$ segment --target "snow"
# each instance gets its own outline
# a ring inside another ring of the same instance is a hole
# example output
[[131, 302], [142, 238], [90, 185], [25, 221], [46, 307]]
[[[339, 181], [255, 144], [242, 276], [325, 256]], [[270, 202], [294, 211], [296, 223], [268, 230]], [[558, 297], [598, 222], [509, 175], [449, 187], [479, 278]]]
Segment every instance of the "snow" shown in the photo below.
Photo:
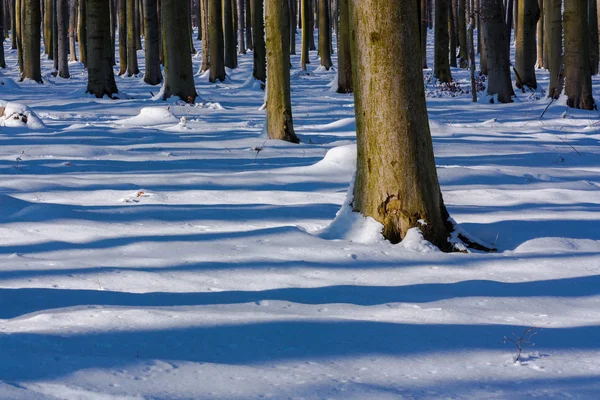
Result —
[[[70, 63], [72, 80], [51, 77], [52, 61], [43, 60], [44, 85], [29, 82], [17, 83], [16, 53], [5, 40], [8, 69], [3, 72], [0, 98], [13, 110], [28, 114], [28, 124], [0, 127], [0, 352], [0, 398], [15, 399], [291, 399], [563, 398], [596, 399], [600, 396], [600, 156], [597, 112], [570, 110], [559, 99], [540, 117], [548, 102], [517, 93], [519, 101], [509, 105], [470, 102], [470, 94], [427, 99], [438, 172], [446, 206], [462, 233], [495, 245], [497, 253], [444, 254], [431, 246], [415, 228], [398, 246], [382, 240], [379, 224], [350, 210], [356, 154], [353, 97], [329, 90], [336, 72], [322, 70], [313, 51], [307, 75], [299, 71], [299, 54], [292, 57], [292, 95], [294, 119], [300, 146], [261, 137], [264, 125], [263, 92], [252, 77], [252, 53], [244, 55], [225, 83], [210, 84], [204, 75], [195, 77], [200, 98], [195, 105], [152, 99], [159, 88], [144, 85], [139, 78], [115, 77], [122, 97], [113, 100], [85, 95], [86, 76], [80, 63]], [[514, 363], [515, 346], [501, 343], [504, 337], [520, 336], [531, 326], [538, 327], [534, 347], [525, 347], [520, 363]], [[452, 70], [462, 87], [468, 87], [468, 71]], [[594, 76], [594, 96], [600, 100], [600, 79]], [[538, 81], [547, 87], [548, 74], [538, 69]], [[194, 70], [200, 69], [201, 57], [194, 57]], [[137, 52], [142, 70], [144, 52]]]

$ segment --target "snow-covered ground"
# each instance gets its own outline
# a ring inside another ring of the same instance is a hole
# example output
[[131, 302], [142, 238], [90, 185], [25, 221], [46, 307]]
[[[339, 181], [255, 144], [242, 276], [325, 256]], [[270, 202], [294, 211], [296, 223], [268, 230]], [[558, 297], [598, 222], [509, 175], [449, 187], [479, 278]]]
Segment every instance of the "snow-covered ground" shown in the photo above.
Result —
[[[336, 71], [322, 71], [313, 52], [309, 76], [298, 71], [299, 56], [293, 56], [292, 86], [293, 112], [300, 145], [269, 141], [264, 135], [263, 91], [250, 77], [252, 54], [244, 55], [226, 83], [210, 84], [206, 76], [197, 75], [198, 104], [191, 106], [152, 100], [161, 88], [145, 85], [140, 77], [117, 77], [120, 100], [99, 100], [84, 94], [86, 82], [80, 63], [70, 64], [72, 80], [51, 77], [51, 62], [43, 60], [44, 85], [18, 81], [18, 67], [6, 41], [9, 68], [0, 79], [0, 100], [26, 104], [31, 111], [28, 125], [12, 120], [0, 130], [0, 399], [283, 399], [600, 398], [600, 114], [570, 110], [559, 100], [539, 119], [548, 102], [524, 94], [512, 105], [472, 104], [469, 95], [428, 99], [439, 176], [448, 210], [463, 229], [499, 248], [498, 253], [443, 254], [424, 243], [416, 232], [398, 246], [378, 240], [369, 221], [351, 224], [344, 217], [328, 228], [344, 202], [355, 164], [353, 97], [329, 90]], [[538, 329], [517, 364], [515, 346], [501, 343], [505, 337], [521, 336], [530, 326]], [[468, 87], [468, 72], [453, 70], [462, 87]], [[594, 96], [600, 101], [600, 81], [594, 77]], [[538, 70], [541, 85], [546, 86], [548, 74]]]

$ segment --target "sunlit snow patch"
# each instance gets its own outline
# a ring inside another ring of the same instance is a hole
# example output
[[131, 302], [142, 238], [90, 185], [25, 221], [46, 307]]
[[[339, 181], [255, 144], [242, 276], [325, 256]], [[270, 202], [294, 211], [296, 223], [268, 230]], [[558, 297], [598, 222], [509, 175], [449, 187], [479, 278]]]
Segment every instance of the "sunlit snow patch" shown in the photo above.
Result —
[[23, 104], [12, 102], [5, 103], [0, 103], [0, 126], [9, 127], [26, 127], [35, 129], [44, 128], [45, 126], [41, 120], [30, 108]]
[[179, 119], [173, 115], [169, 109], [165, 107], [147, 107], [141, 109], [139, 114], [133, 117], [116, 121], [116, 124], [136, 126], [153, 126], [157, 125], [178, 123]]

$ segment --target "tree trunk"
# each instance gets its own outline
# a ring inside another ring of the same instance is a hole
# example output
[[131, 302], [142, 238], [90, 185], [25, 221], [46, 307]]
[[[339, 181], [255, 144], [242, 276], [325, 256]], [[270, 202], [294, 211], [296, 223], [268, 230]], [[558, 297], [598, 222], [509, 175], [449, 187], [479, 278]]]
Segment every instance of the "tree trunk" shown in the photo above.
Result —
[[193, 13], [192, 4], [192, 0], [184, 0], [190, 2], [189, 4], [188, 21], [188, 36], [190, 44], [190, 54], [196, 54], [196, 51], [194, 47], [193, 36], [193, 30], [192, 11]]
[[350, 34], [350, 29], [351, 31], [348, 0], [340, 0], [339, 5], [339, 22], [338, 45], [338, 93], [353, 93], [352, 65]]
[[317, 0], [308, 0], [309, 11], [308, 15], [309, 25], [309, 51], [313, 51], [316, 50], [314, 35], [315, 23], [314, 15], [315, 17], [314, 8], [314, 2]]
[[226, 77], [224, 62], [224, 48], [222, 8], [222, 0], [209, 0], [209, 12], [210, 22], [209, 26], [210, 56], [210, 82], [224, 81]]
[[[135, 50], [142, 50], [141, 39], [141, 34], [140, 13], [139, 0], [133, 0], [133, 24], [134, 28], [135, 46]], [[185, 1], [187, 0], [180, 0]], [[139, 69], [138, 72], [139, 74]]]
[[256, 79], [266, 83], [266, 55], [265, 32], [263, 14], [264, 9], [263, 0], [252, 0], [253, 36], [254, 50], [253, 54], [254, 58], [253, 76]]
[[76, 42], [76, 30], [77, 22], [76, 20], [77, 0], [70, 0], [69, 3], [69, 51], [70, 57], [69, 61], [73, 62], [77, 61]]
[[589, 0], [589, 9], [588, 7], [589, 15], [588, 19], [589, 27], [589, 37], [591, 72], [593, 76], [598, 74], [600, 58], [599, 47], [598, 17], [598, 11], [597, 4], [596, 0]]
[[535, 70], [536, 58], [535, 60], [536, 50], [536, 28], [540, 15], [540, 10], [538, 4], [538, 0], [520, 0], [518, 6], [518, 14], [519, 20], [517, 24], [518, 28], [516, 32], [516, 53], [515, 62], [516, 84], [518, 88], [525, 90], [524, 88], [537, 89], [537, 84]]
[[139, 68], [137, 58], [137, 50], [136, 27], [136, 9], [135, 4], [138, 0], [127, 0], [127, 6], [126, 12], [127, 22], [127, 75], [129, 77], [139, 74]]
[[209, 70], [210, 65], [209, 61], [210, 53], [209, 25], [209, 18], [208, 14], [209, 10], [208, 0], [199, 0], [202, 8], [202, 34], [203, 38], [202, 45], [202, 62], [200, 70], [203, 72]]
[[421, 60], [422, 68], [424, 69], [428, 68], [427, 61], [427, 38], [428, 20], [427, 0], [420, 0], [420, 36], [421, 56]]
[[558, 99], [562, 90], [564, 81], [563, 64], [562, 41], [563, 36], [561, 6], [562, 8], [562, 0], [545, 0], [544, 12], [545, 30], [548, 53], [549, 69], [550, 81], [548, 91], [548, 97]]
[[22, 25], [24, 20], [23, 15], [23, 4], [24, 0], [17, 0], [15, 5], [16, 23], [15, 27], [16, 31], [17, 43], [18, 55], [17, 53], [19, 68], [21, 75], [23, 72], [24, 65], [23, 58], [23, 53], [22, 30]]
[[194, 83], [191, 52], [188, 37], [189, 33], [188, 20], [188, 15], [191, 11], [187, 1], [175, 0], [162, 0], [162, 32], [164, 51], [164, 62], [165, 78], [163, 99], [165, 100], [172, 96], [177, 96], [182, 100], [188, 103], [193, 103], [197, 95]]
[[199, 41], [203, 40], [202, 37], [202, 13], [201, 0], [196, 0], [196, 5], [195, 9], [196, 15], [197, 35], [197, 40]]
[[449, 50], [449, 37], [448, 32], [449, 10], [449, 0], [435, 0], [435, 13], [434, 64], [434, 76], [441, 82], [451, 82], [452, 78], [450, 69]]
[[477, 85], [475, 75], [475, 65], [476, 61], [475, 52], [474, 31], [476, 23], [475, 22], [475, 0], [470, 0], [470, 14], [469, 16], [470, 20], [468, 32], [469, 40], [469, 47], [470, 69], [472, 100], [473, 102], [477, 102]]
[[587, 10], [588, 0], [569, 0], [564, 3], [564, 12], [563, 16], [564, 26], [564, 44], [565, 50], [564, 55], [566, 87], [565, 85], [565, 93], [568, 97], [567, 102], [568, 107], [590, 110], [595, 109], [595, 103], [592, 94], [592, 87], [589, 44], [588, 17]]
[[116, 48], [115, 47], [116, 40], [117, 20], [117, 12], [115, 2], [116, 0], [109, 0], [109, 4], [111, 21], [110, 25], [111, 45], [111, 63], [114, 67], [116, 64], [115, 53]]
[[236, 33], [234, 27], [232, 11], [232, 0], [223, 0], [224, 2], [223, 8], [224, 12], [223, 16], [224, 26], [225, 56], [225, 67], [232, 69], [235, 68], [236, 60]]
[[449, 0], [449, 11], [448, 28], [448, 32], [450, 40], [450, 67], [457, 67], [457, 47], [456, 32], [455, 15], [455, 10], [453, 6], [453, 1]]
[[119, 75], [124, 75], [127, 71], [127, 53], [128, 49], [127, 42], [127, 4], [127, 0], [118, 0], [119, 2], [119, 52], [120, 68]]
[[156, 85], [162, 83], [162, 75], [160, 67], [159, 46], [159, 24], [158, 17], [157, 0], [144, 0], [144, 13], [145, 63], [145, 67], [144, 82], [145, 82], [151, 85]]
[[110, 47], [110, 9], [107, 0], [83, 0], [82, 3], [87, 3], [85, 10], [85, 19], [87, 23], [87, 39], [89, 50], [87, 55], [88, 67], [88, 83], [87, 92], [101, 98], [105, 95], [111, 98], [118, 92], [111, 63]]
[[501, 103], [508, 103], [512, 102], [513, 91], [510, 70], [510, 63], [507, 42], [507, 31], [503, 14], [503, 7], [502, 0], [481, 0], [481, 8], [483, 30], [485, 38], [486, 54], [488, 74], [488, 88], [487, 93], [490, 95], [497, 95], [498, 99]]
[[458, 0], [458, 13], [457, 17], [458, 25], [458, 35], [460, 52], [459, 54], [460, 68], [467, 68], [468, 64], [469, 55], [468, 54], [467, 35], [466, 12], [466, 0]]
[[238, 30], [238, 47], [239, 45], [238, 51], [240, 55], [246, 54], [245, 33], [245, 21], [244, 17], [245, 7], [245, 0], [237, 0]]
[[41, 34], [40, 30], [41, 20], [41, 9], [40, 0], [22, 0], [23, 13], [23, 17], [21, 33], [22, 33], [23, 59], [23, 71], [21, 80], [26, 79], [32, 79], [39, 83], [42, 83], [40, 63], [40, 46]]
[[267, 54], [268, 73], [267, 78], [267, 124], [267, 132], [270, 139], [284, 140], [295, 143], [300, 143], [294, 132], [290, 92], [289, 43], [289, 15], [288, 0], [265, 0], [265, 25], [268, 45]]
[[545, 67], [544, 62], [544, 46], [543, 23], [543, 15], [541, 11], [543, 8], [543, 0], [538, 0], [538, 11], [539, 17], [537, 21], [537, 59], [536, 63], [537, 67], [541, 69]]
[[[353, 23], [352, 46], [355, 93], [357, 140], [357, 165], [353, 204], [353, 209], [383, 224], [383, 236], [394, 243], [400, 242], [411, 228], [419, 228], [425, 238], [443, 250], [451, 250], [448, 239], [451, 228], [443, 201], [438, 181], [429, 126], [423, 85], [414, 83], [422, 81], [422, 68], [414, 61], [420, 59], [419, 38], [418, 1], [380, 0], [351, 0], [350, 6]], [[443, 27], [446, 32], [448, 19], [446, 14]]]
[[290, 21], [289, 28], [289, 35], [290, 55], [296, 55], [296, 22], [297, 24], [296, 17], [296, 12], [295, 8], [296, 0], [288, 0], [289, 10], [289, 17]]
[[43, 30], [44, 52], [48, 57], [51, 61], [53, 59], [53, 55], [52, 48], [53, 50], [52, 39], [52, 29], [53, 27], [52, 22], [52, 18], [53, 0], [43, 0], [45, 5], [44, 9], [43, 22]]
[[319, 0], [319, 55], [321, 59], [321, 66], [328, 70], [332, 67], [331, 54], [331, 26], [330, 24], [328, 0]]
[[58, 36], [57, 3], [58, 0], [53, 0], [52, 15], [52, 42], [53, 50], [52, 48], [53, 56], [53, 74], [55, 77], [58, 73], [59, 64], [58, 66], [59, 52]]
[[245, 4], [245, 22], [246, 30], [245, 28], [246, 46], [247, 49], [252, 50], [253, 48], [252, 22], [252, 13], [251, 4], [250, 0], [243, 0]]
[[3, 36], [2, 39], [0, 47], [0, 68], [6, 69], [6, 66], [4, 48], [4, 41], [6, 37], [5, 32], [5, 25], [6, 21], [5, 18], [5, 14], [6, 10], [4, 2], [0, 2], [0, 31]]
[[[306, 65], [310, 64], [309, 53], [310, 38], [309, 36], [312, 28], [310, 25], [310, 18], [307, 16], [310, 11], [310, 0], [301, 0], [301, 9], [302, 39], [301, 62], [301, 70], [306, 72], [307, 68]], [[346, 1], [346, 5], [348, 0], [341, 0]]]
[[88, 65], [87, 38], [87, 22], [86, 20], [87, 16], [86, 7], [87, 0], [79, 0], [78, 21], [78, 40], [80, 52], [80, 60], [86, 69]]
[[57, 0], [57, 10], [56, 8], [57, 16], [58, 40], [58, 73], [61, 78], [68, 78], [70, 77], [68, 65], [68, 54], [69, 48], [68, 29], [69, 19], [68, 0]]
[[17, 19], [16, 16], [16, 0], [8, 0], [9, 2], [10, 12], [11, 16], [11, 49], [16, 50], [17, 48], [17, 38], [16, 31], [17, 33], [16, 24]]

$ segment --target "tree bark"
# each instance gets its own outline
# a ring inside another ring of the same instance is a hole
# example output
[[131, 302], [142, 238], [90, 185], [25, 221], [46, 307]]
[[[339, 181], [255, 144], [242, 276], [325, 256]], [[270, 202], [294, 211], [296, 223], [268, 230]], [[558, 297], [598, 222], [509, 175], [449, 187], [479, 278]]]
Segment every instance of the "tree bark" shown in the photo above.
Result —
[[544, 60], [544, 50], [543, 17], [542, 11], [543, 9], [543, 0], [537, 0], [538, 6], [538, 15], [539, 15], [536, 26], [537, 28], [537, 57], [536, 66], [541, 69], [545, 67]]
[[[307, 13], [311, 12], [310, 7], [310, 0], [301, 0], [301, 9], [302, 39], [301, 62], [301, 70], [306, 72], [307, 68], [306, 65], [310, 64], [309, 51], [310, 39], [309, 35], [312, 28], [310, 25], [310, 20]], [[346, 1], [346, 5], [348, 0], [341, 0]]]
[[127, 0], [119, 0], [119, 17], [118, 15], [119, 23], [119, 52], [120, 68], [119, 75], [124, 75], [127, 71], [127, 66], [128, 60], [127, 53], [128, 49], [127, 42]]
[[243, 0], [245, 4], [245, 23], [246, 27], [245, 31], [246, 43], [246, 48], [252, 51], [253, 47], [252, 22], [252, 13], [251, 4], [250, 0]]
[[253, 54], [254, 58], [253, 74], [254, 78], [263, 82], [266, 82], [266, 55], [265, 32], [263, 13], [264, 9], [263, 0], [252, 0], [253, 36], [254, 50]]
[[536, 61], [535, 57], [536, 53], [536, 28], [540, 15], [540, 10], [538, 4], [538, 0], [520, 0], [518, 6], [518, 14], [519, 20], [517, 24], [518, 28], [516, 32], [516, 52], [515, 63], [516, 83], [517, 87], [525, 91], [525, 88], [537, 89], [537, 84], [535, 70]]
[[203, 72], [209, 70], [210, 64], [209, 65], [210, 50], [209, 27], [209, 18], [208, 13], [209, 11], [208, 0], [199, 0], [202, 8], [202, 37], [203, 35], [202, 44], [202, 62], [200, 70]]
[[[135, 5], [138, 0], [126, 0], [127, 2], [126, 14], [127, 20], [127, 76], [130, 77], [139, 74], [139, 69], [137, 57], [136, 20], [136, 9]], [[187, 23], [185, 25], [187, 28]]]
[[457, 17], [458, 25], [458, 35], [460, 52], [459, 53], [459, 64], [461, 68], [467, 68], [468, 64], [469, 55], [468, 54], [467, 35], [466, 12], [466, 0], [458, 0], [458, 13]]
[[290, 92], [289, 43], [289, 15], [288, 0], [265, 0], [265, 25], [268, 45], [267, 54], [268, 73], [267, 78], [267, 133], [270, 139], [284, 140], [295, 143], [300, 143], [294, 132]]
[[[423, 85], [414, 83], [422, 81], [422, 69], [415, 60], [420, 60], [419, 37], [417, 9], [418, 1], [379, 0], [351, 0], [350, 6], [353, 23], [352, 44], [357, 131], [357, 167], [354, 191], [353, 209], [383, 224], [383, 236], [393, 243], [400, 242], [411, 228], [419, 228], [425, 238], [443, 250], [452, 250], [448, 240], [451, 228], [438, 181], [429, 126]], [[446, 14], [443, 27], [446, 32], [448, 19]]]
[[236, 67], [236, 33], [234, 27], [232, 9], [232, 0], [223, 0], [224, 2], [223, 8], [224, 12], [223, 16], [224, 26], [225, 55], [225, 67], [232, 69]]
[[588, 0], [569, 0], [564, 2], [564, 12], [563, 16], [564, 26], [564, 42], [565, 50], [564, 54], [565, 74], [565, 93], [568, 97], [567, 102], [568, 107], [590, 110], [595, 109], [595, 104], [592, 94], [592, 87], [589, 42], [588, 19], [587, 8]]
[[159, 39], [159, 24], [158, 17], [157, 0], [144, 0], [144, 13], [145, 63], [145, 67], [144, 82], [145, 82], [151, 85], [156, 85], [162, 83], [162, 75], [160, 67], [160, 63], [159, 50], [160, 46]]
[[245, 0], [237, 0], [238, 30], [238, 47], [239, 45], [238, 51], [240, 55], [246, 54], [245, 33], [245, 21], [244, 17], [245, 7]]
[[77, 14], [76, 10], [77, 10], [77, 0], [70, 0], [69, 3], [69, 51], [70, 57], [69, 61], [73, 62], [78, 61], [77, 57], [76, 44], [76, 30], [77, 22], [76, 18]]
[[590, 54], [591, 72], [593, 76], [598, 74], [600, 58], [598, 23], [598, 15], [597, 0], [589, 0], [589, 9], [588, 7], [589, 15], [588, 19], [589, 27], [589, 38]]
[[509, 40], [503, 14], [503, 7], [502, 0], [481, 0], [481, 10], [485, 44], [488, 74], [488, 86], [487, 93], [490, 95], [497, 95], [498, 99], [501, 103], [510, 103], [514, 94], [510, 72], [510, 63], [508, 51], [508, 47], [506, 41]]
[[42, 83], [40, 63], [40, 48], [41, 34], [40, 30], [41, 20], [41, 9], [40, 0], [23, 0], [23, 17], [22, 26], [23, 66], [23, 71], [21, 80], [26, 79], [32, 79], [39, 83]]
[[52, 20], [53, 0], [43, 0], [45, 5], [44, 9], [43, 22], [43, 30], [44, 52], [48, 57], [51, 61], [53, 59], [53, 55], [52, 48], [53, 50], [52, 39], [52, 27], [53, 29]]
[[87, 0], [79, 0], [78, 21], [78, 40], [80, 52], [80, 60], [86, 69], [88, 65], [87, 42], [87, 22], [86, 20], [87, 16], [86, 7]]
[[69, 17], [68, 0], [57, 0], [57, 10], [56, 8], [57, 16], [58, 40], [58, 75], [63, 78], [70, 78], [68, 63], [68, 58], [69, 44], [68, 33]]
[[420, 36], [421, 56], [421, 60], [422, 68], [424, 69], [428, 68], [427, 61], [427, 39], [428, 19], [427, 0], [420, 0]]
[[321, 59], [321, 66], [328, 70], [332, 67], [331, 54], [331, 30], [328, 0], [319, 0], [318, 8], [319, 6], [319, 55]]
[[162, 25], [164, 53], [164, 62], [165, 78], [163, 99], [165, 100], [172, 96], [177, 96], [182, 100], [188, 103], [193, 103], [197, 95], [194, 83], [191, 52], [188, 37], [189, 33], [188, 20], [188, 14], [191, 13], [189, 4], [185, 1], [177, 0], [162, 0]]
[[449, 11], [448, 28], [448, 32], [450, 40], [450, 67], [457, 67], [457, 48], [455, 16], [455, 9], [453, 3], [457, 0], [449, 0]]
[[349, 6], [348, 4], [349, 0], [340, 0], [339, 5], [339, 22], [338, 45], [338, 93], [353, 93], [352, 60], [351, 53], [350, 32], [351, 28], [350, 23]]
[[88, 67], [88, 83], [87, 92], [101, 98], [105, 95], [112, 98], [118, 91], [115, 81], [114, 74], [111, 62], [110, 49], [110, 9], [107, 0], [83, 0], [82, 3], [86, 4], [85, 9], [85, 19], [87, 23], [87, 42], [89, 47], [89, 51], [87, 55]]
[[222, 8], [222, 0], [209, 0], [209, 16], [210, 20], [209, 29], [210, 53], [210, 74], [209, 78], [210, 82], [224, 81], [226, 77], [224, 62], [224, 48]]
[[2, 39], [0, 47], [0, 68], [6, 69], [6, 66], [4, 48], [4, 41], [6, 37], [5, 32], [5, 22], [6, 24], [5, 14], [6, 10], [4, 2], [0, 2], [0, 31], [3, 36]]
[[435, 11], [434, 64], [434, 75], [439, 81], [447, 83], [452, 81], [449, 56], [449, 36], [448, 32], [449, 10], [449, 0], [435, 0]]
[[564, 80], [562, 44], [563, 31], [562, 26], [562, 0], [545, 0], [544, 12], [545, 30], [548, 53], [549, 69], [550, 81], [548, 91], [548, 97], [558, 99], [562, 91]]

